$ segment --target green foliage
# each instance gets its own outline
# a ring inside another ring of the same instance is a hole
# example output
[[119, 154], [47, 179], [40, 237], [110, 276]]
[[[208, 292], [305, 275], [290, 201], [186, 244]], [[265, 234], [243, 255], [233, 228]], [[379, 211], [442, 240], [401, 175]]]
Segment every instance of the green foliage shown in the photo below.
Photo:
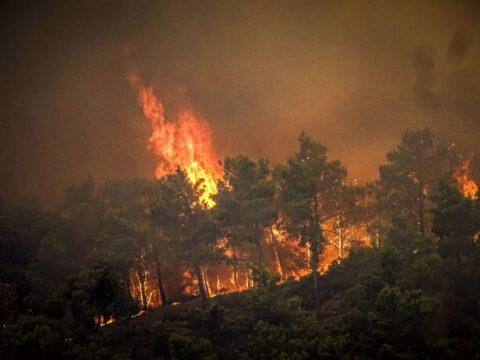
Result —
[[394, 247], [400, 251], [406, 253], [412, 253], [420, 249], [424, 249], [427, 245], [426, 240], [416, 229], [409, 224], [405, 218], [397, 214], [392, 217], [392, 224], [385, 238], [384, 245]]
[[212, 345], [208, 339], [202, 338], [194, 338], [190, 336], [182, 334], [179, 332], [174, 332], [169, 339], [169, 347], [170, 359], [195, 360], [199, 359], [204, 360], [215, 360], [218, 358], [213, 351]]
[[6, 360], [11, 359], [62, 359], [61, 352], [65, 347], [65, 343], [62, 336], [55, 327], [54, 322], [42, 316], [21, 316], [18, 321], [14, 324], [1, 329], [1, 358]]
[[153, 351], [155, 355], [167, 356], [169, 347], [169, 338], [170, 332], [166, 324], [160, 321], [156, 321], [153, 325], [151, 329], [153, 340]]
[[[477, 358], [480, 350], [480, 283], [478, 237], [480, 229], [480, 201], [463, 197], [452, 182], [451, 176], [462, 158], [452, 148], [437, 146], [429, 130], [405, 131], [401, 144], [387, 155], [388, 164], [380, 168], [380, 181], [367, 187], [366, 198], [361, 187], [346, 185], [346, 171], [338, 161], [328, 161], [325, 147], [302, 133], [299, 138], [300, 149], [272, 174], [266, 160], [253, 161], [242, 155], [227, 158], [224, 163], [224, 178], [219, 182], [215, 208], [210, 209], [200, 200], [203, 194], [202, 181], [192, 185], [182, 170], [155, 182], [138, 179], [108, 181], [98, 189], [90, 179], [67, 190], [65, 201], [59, 208], [47, 213], [29, 203], [9, 210], [0, 205], [0, 313], [3, 326], [0, 330], [0, 359], [7, 359], [306, 359], [430, 359]], [[279, 275], [268, 270], [262, 257], [262, 237], [281, 218], [290, 236], [301, 239], [301, 246], [310, 246], [312, 275], [279, 284]], [[187, 268], [195, 272], [204, 303], [201, 308], [195, 301], [156, 311], [148, 307], [146, 288], [154, 284], [162, 287], [161, 272], [168, 266], [166, 277], [171, 287]], [[245, 292], [223, 295], [207, 301], [202, 268], [221, 262], [250, 272], [256, 287]], [[373, 248], [350, 249], [348, 256], [334, 262], [325, 274], [319, 276], [316, 271], [323, 246], [353, 224], [369, 225]], [[139, 310], [128, 289], [131, 273], [138, 277], [145, 314], [132, 317]], [[219, 243], [227, 240], [226, 245], [249, 258], [233, 257], [227, 260]], [[100, 323], [112, 317], [116, 321], [103, 327]], [[148, 286], [142, 281], [150, 274]]]
[[[93, 342], [84, 345], [76, 344], [70, 349], [65, 352], [63, 358], [66, 359], [91, 360], [99, 360], [107, 358], [113, 355], [109, 351]], [[114, 357], [117, 359], [126, 359], [121, 357]]]
[[457, 265], [460, 266], [461, 256], [466, 255], [473, 250], [476, 245], [474, 238], [479, 229], [473, 220], [473, 201], [465, 197], [459, 190], [443, 181], [440, 181], [438, 195], [431, 197], [437, 206], [432, 212], [434, 216], [432, 230], [439, 238], [438, 243], [439, 253], [444, 257], [450, 257], [455, 256], [457, 259]]
[[346, 176], [346, 170], [337, 162], [327, 162], [326, 148], [321, 144], [314, 141], [303, 132], [299, 137], [300, 151], [288, 160], [286, 166], [280, 167], [276, 170], [280, 182], [283, 207], [287, 220], [287, 229], [294, 235], [302, 237], [303, 243], [313, 243], [321, 245], [325, 240], [321, 232], [320, 215], [332, 216], [338, 210], [335, 206]]
[[53, 226], [50, 216], [33, 203], [24, 203], [10, 210], [0, 206], [0, 281], [2, 293], [0, 295], [5, 301], [0, 312], [0, 320], [3, 322], [8, 321], [12, 321], [20, 314], [25, 312], [26, 308], [23, 302], [23, 298], [29, 294], [31, 290], [31, 285], [26, 276], [27, 270], [29, 266], [34, 260], [39, 249], [42, 243], [42, 239], [52, 231]]
[[222, 307], [215, 303], [211, 303], [208, 307], [204, 309], [198, 308], [190, 308], [187, 313], [186, 316], [189, 322], [189, 326], [194, 329], [204, 329], [211, 333], [222, 331], [222, 327], [224, 326], [226, 309]]
[[119, 319], [133, 315], [138, 311], [138, 306], [129, 293], [125, 285], [118, 274], [113, 272], [108, 268], [100, 268], [85, 271], [76, 276], [69, 278], [65, 294], [68, 312], [72, 315], [76, 325], [87, 330], [95, 330], [100, 324], [100, 318], [103, 317], [105, 321], [111, 318]]
[[201, 186], [201, 182], [197, 184], [191, 184], [185, 173], [179, 168], [174, 175], [168, 175], [157, 184], [161, 195], [160, 200], [153, 204], [151, 210], [151, 218], [159, 236], [170, 244], [169, 248], [174, 252], [174, 257], [194, 270], [198, 280], [199, 289], [204, 305], [208, 302], [203, 282], [203, 277], [201, 266], [222, 259], [216, 246], [218, 237], [217, 231], [211, 211], [206, 208], [206, 204], [200, 200], [204, 190]]
[[281, 210], [285, 217], [286, 228], [293, 238], [300, 238], [301, 246], [309, 246], [310, 254], [310, 266], [312, 270], [313, 286], [317, 316], [319, 315], [319, 298], [317, 280], [317, 276], [319, 257], [327, 241], [324, 231], [324, 224], [326, 220], [336, 218], [342, 219], [350, 209], [348, 205], [355, 207], [356, 202], [354, 198], [355, 192], [351, 192], [345, 184], [346, 170], [338, 161], [327, 161], [326, 147], [314, 141], [303, 132], [299, 135], [300, 150], [287, 160], [287, 165], [278, 167], [276, 171], [280, 189], [280, 196]]
[[428, 232], [430, 222], [429, 209], [432, 207], [428, 197], [436, 193], [437, 182], [439, 178], [451, 179], [454, 172], [461, 162], [461, 156], [457, 154], [454, 147], [443, 147], [436, 144], [432, 133], [427, 128], [418, 130], [407, 130], [402, 135], [402, 142], [394, 149], [387, 154], [388, 164], [379, 166], [380, 179], [375, 186], [373, 193], [377, 200], [377, 212], [381, 212], [383, 217], [391, 218], [394, 213], [399, 213], [403, 216], [423, 234]]
[[271, 288], [275, 285], [280, 282], [281, 278], [279, 273], [269, 271], [267, 267], [263, 264], [253, 268], [253, 280], [257, 287], [262, 287]]
[[236, 248], [241, 247], [245, 248], [245, 243], [255, 245], [258, 253], [259, 263], [264, 263], [260, 245], [262, 238], [262, 229], [273, 225], [277, 216], [277, 210], [275, 206], [275, 184], [270, 178], [270, 171], [267, 160], [261, 159], [256, 163], [245, 156], [239, 155], [234, 157], [227, 157], [224, 162], [223, 178], [218, 184], [218, 192], [214, 197], [216, 204], [214, 211], [217, 225], [221, 233], [228, 241], [228, 246]]
[[181, 329], [172, 330], [170, 331], [164, 323], [156, 322], [152, 327], [151, 331], [154, 339], [154, 351], [155, 355], [162, 356], [171, 359], [189, 359], [193, 360], [197, 359], [210, 360], [214, 360], [218, 358], [214, 351], [213, 345], [208, 339], [201, 337], [195, 337], [189, 334], [188, 332]]
[[55, 235], [50, 235], [43, 238], [36, 257], [29, 265], [26, 276], [32, 287], [30, 294], [23, 300], [34, 312], [47, 314], [52, 317], [61, 316], [63, 312], [61, 294], [65, 282], [68, 276], [79, 270], [65, 247], [65, 243]]
[[161, 194], [160, 200], [153, 204], [151, 210], [151, 218], [155, 226], [158, 233], [168, 242], [172, 245], [172, 249], [177, 257], [192, 266], [203, 264], [211, 260], [217, 237], [216, 229], [213, 224], [211, 216], [205, 205], [201, 203], [200, 199], [203, 191], [199, 184], [191, 184], [184, 172], [177, 168], [177, 172], [173, 175], [169, 175], [158, 183], [159, 191]]
[[369, 320], [375, 330], [374, 336], [376, 341], [382, 340], [391, 344], [397, 342], [399, 347], [405, 347], [405, 341], [407, 346], [416, 347], [422, 347], [426, 345], [419, 343], [425, 335], [432, 320], [438, 310], [438, 303], [434, 300], [428, 297], [423, 296], [421, 290], [409, 290], [402, 292], [398, 287], [386, 287], [381, 290], [376, 300], [372, 311], [369, 315]]

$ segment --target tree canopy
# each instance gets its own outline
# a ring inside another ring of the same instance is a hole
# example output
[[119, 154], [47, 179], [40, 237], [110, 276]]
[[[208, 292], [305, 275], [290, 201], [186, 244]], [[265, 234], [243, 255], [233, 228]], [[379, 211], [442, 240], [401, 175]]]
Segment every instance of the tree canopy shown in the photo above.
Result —
[[464, 181], [472, 182], [465, 160], [454, 146], [438, 145], [429, 129], [407, 130], [396, 148], [387, 153], [387, 163], [379, 167], [380, 179], [362, 186], [349, 178], [346, 169], [339, 161], [330, 159], [326, 147], [302, 132], [298, 139], [299, 149], [283, 163], [272, 168], [267, 159], [254, 160], [244, 155], [228, 156], [223, 162], [223, 175], [212, 198], [207, 203], [203, 178], [193, 185], [182, 168], [158, 180], [132, 179], [113, 179], [97, 186], [90, 178], [66, 189], [64, 201], [55, 209], [44, 209], [33, 203], [0, 208], [0, 355], [2, 359], [32, 358], [71, 359], [151, 359], [155, 358], [198, 359], [364, 359], [473, 358], [480, 350], [478, 338], [480, 286], [479, 267], [480, 202], [477, 194], [464, 191]]

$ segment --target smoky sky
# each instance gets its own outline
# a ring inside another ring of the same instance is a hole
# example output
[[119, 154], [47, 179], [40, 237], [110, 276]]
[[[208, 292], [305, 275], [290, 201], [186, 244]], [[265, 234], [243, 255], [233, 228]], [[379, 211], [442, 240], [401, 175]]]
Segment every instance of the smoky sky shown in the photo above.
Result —
[[480, 152], [478, 141], [480, 130], [480, 7], [473, 1], [184, 1], [126, 1], [86, 0], [82, 1], [2, 2], [0, 10], [1, 47], [0, 64], [0, 125], [1, 197], [8, 203], [34, 197], [48, 204], [58, 202], [65, 188], [90, 176], [99, 183], [109, 178], [153, 177], [156, 160], [147, 148], [150, 127], [125, 76], [129, 64], [135, 66], [144, 82], [155, 86], [157, 94], [172, 102], [178, 92], [184, 94], [196, 112], [210, 123], [218, 157], [240, 153], [255, 157], [267, 157], [275, 164], [283, 161], [296, 150], [298, 135], [302, 129], [329, 148], [331, 158], [338, 159], [346, 166], [350, 177], [365, 182], [378, 177], [378, 165], [385, 161], [385, 153], [399, 143], [402, 132], [408, 128], [430, 127], [441, 144], [455, 141], [464, 154], [477, 153], [472, 162], [475, 175], [480, 173]]

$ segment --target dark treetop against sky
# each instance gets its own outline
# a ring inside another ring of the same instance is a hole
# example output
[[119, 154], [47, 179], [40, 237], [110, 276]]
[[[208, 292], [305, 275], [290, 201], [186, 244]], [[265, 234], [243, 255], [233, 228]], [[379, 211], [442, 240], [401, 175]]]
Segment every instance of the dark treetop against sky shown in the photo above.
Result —
[[[59, 200], [65, 187], [90, 175], [99, 182], [112, 177], [121, 178], [138, 176], [152, 178], [156, 160], [146, 147], [151, 125], [143, 117], [135, 94], [125, 78], [126, 63], [134, 63], [144, 81], [156, 85], [158, 95], [184, 93], [196, 110], [211, 124], [214, 142], [219, 158], [236, 153], [268, 157], [275, 163], [281, 162], [296, 149], [296, 139], [302, 128], [329, 147], [331, 156], [340, 160], [347, 166], [351, 177], [366, 181], [376, 178], [378, 165], [385, 161], [385, 152], [399, 143], [401, 132], [407, 128], [429, 127], [441, 142], [456, 141], [462, 151], [478, 153], [473, 161], [474, 169], [479, 174], [480, 94], [480, 8], [475, 1], [343, 1], [174, 1], [65, 0], [61, 1], [3, 1], [0, 10], [1, 41], [0, 152], [1, 169], [0, 196], [8, 203], [35, 196], [49, 204]], [[129, 60], [125, 56], [126, 47], [132, 50]]]

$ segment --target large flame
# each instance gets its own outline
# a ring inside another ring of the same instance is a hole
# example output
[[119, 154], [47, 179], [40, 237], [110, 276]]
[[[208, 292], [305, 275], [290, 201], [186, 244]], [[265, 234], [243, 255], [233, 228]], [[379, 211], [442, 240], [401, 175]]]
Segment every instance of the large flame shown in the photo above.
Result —
[[[144, 114], [150, 121], [153, 130], [148, 142], [148, 147], [159, 159], [154, 175], [159, 179], [175, 172], [178, 167], [184, 170], [192, 184], [201, 183], [205, 190], [201, 199], [210, 207], [216, 205], [210, 196], [217, 192], [216, 182], [223, 174], [214, 152], [209, 124], [195, 115], [190, 108], [184, 108], [174, 116], [166, 118], [165, 104], [155, 95], [153, 87], [144, 86], [136, 73], [132, 71], [127, 77], [130, 83], [138, 91], [138, 98]], [[310, 273], [309, 265], [310, 249], [299, 246], [299, 239], [290, 238], [280, 219], [278, 222], [264, 231], [264, 237], [261, 248], [267, 266], [273, 271], [279, 273], [283, 281], [290, 277], [297, 279]], [[205, 266], [201, 268], [206, 292], [210, 296], [247, 289], [253, 286], [251, 256], [248, 250], [244, 251], [227, 247], [226, 241], [220, 241], [219, 246], [230, 260], [233, 266], [224, 263]], [[133, 270], [131, 276], [131, 292], [138, 299], [145, 297], [146, 306], [158, 307], [161, 303], [155, 272], [145, 267], [141, 276]], [[320, 269], [323, 273], [334, 260], [345, 255], [344, 251], [351, 246], [351, 238], [358, 234], [343, 233], [338, 235], [342, 240], [338, 251], [332, 242], [330, 252], [322, 255]], [[186, 294], [198, 294], [197, 279], [190, 269], [183, 270], [182, 292]], [[167, 279], [166, 288], [173, 294], [179, 295], [178, 286], [173, 286], [176, 279]]]
[[470, 172], [469, 168], [470, 164], [470, 159], [463, 161], [459, 168], [457, 170], [454, 175], [455, 180], [456, 180], [460, 190], [464, 195], [464, 196], [475, 200], [478, 192], [478, 187], [477, 185], [470, 176]]
[[185, 171], [190, 181], [194, 184], [203, 182], [204, 191], [201, 200], [206, 202], [209, 207], [213, 207], [214, 201], [209, 197], [217, 192], [216, 184], [221, 175], [221, 169], [216, 158], [211, 139], [211, 131], [208, 123], [196, 117], [189, 108], [184, 109], [173, 119], [166, 120], [164, 104], [155, 96], [153, 87], [146, 87], [140, 84], [139, 78], [134, 72], [127, 76], [131, 84], [137, 89], [139, 100], [143, 108], [144, 115], [151, 121], [152, 133], [147, 147], [160, 158], [154, 175], [159, 179], [166, 175], [174, 173], [178, 167]]

